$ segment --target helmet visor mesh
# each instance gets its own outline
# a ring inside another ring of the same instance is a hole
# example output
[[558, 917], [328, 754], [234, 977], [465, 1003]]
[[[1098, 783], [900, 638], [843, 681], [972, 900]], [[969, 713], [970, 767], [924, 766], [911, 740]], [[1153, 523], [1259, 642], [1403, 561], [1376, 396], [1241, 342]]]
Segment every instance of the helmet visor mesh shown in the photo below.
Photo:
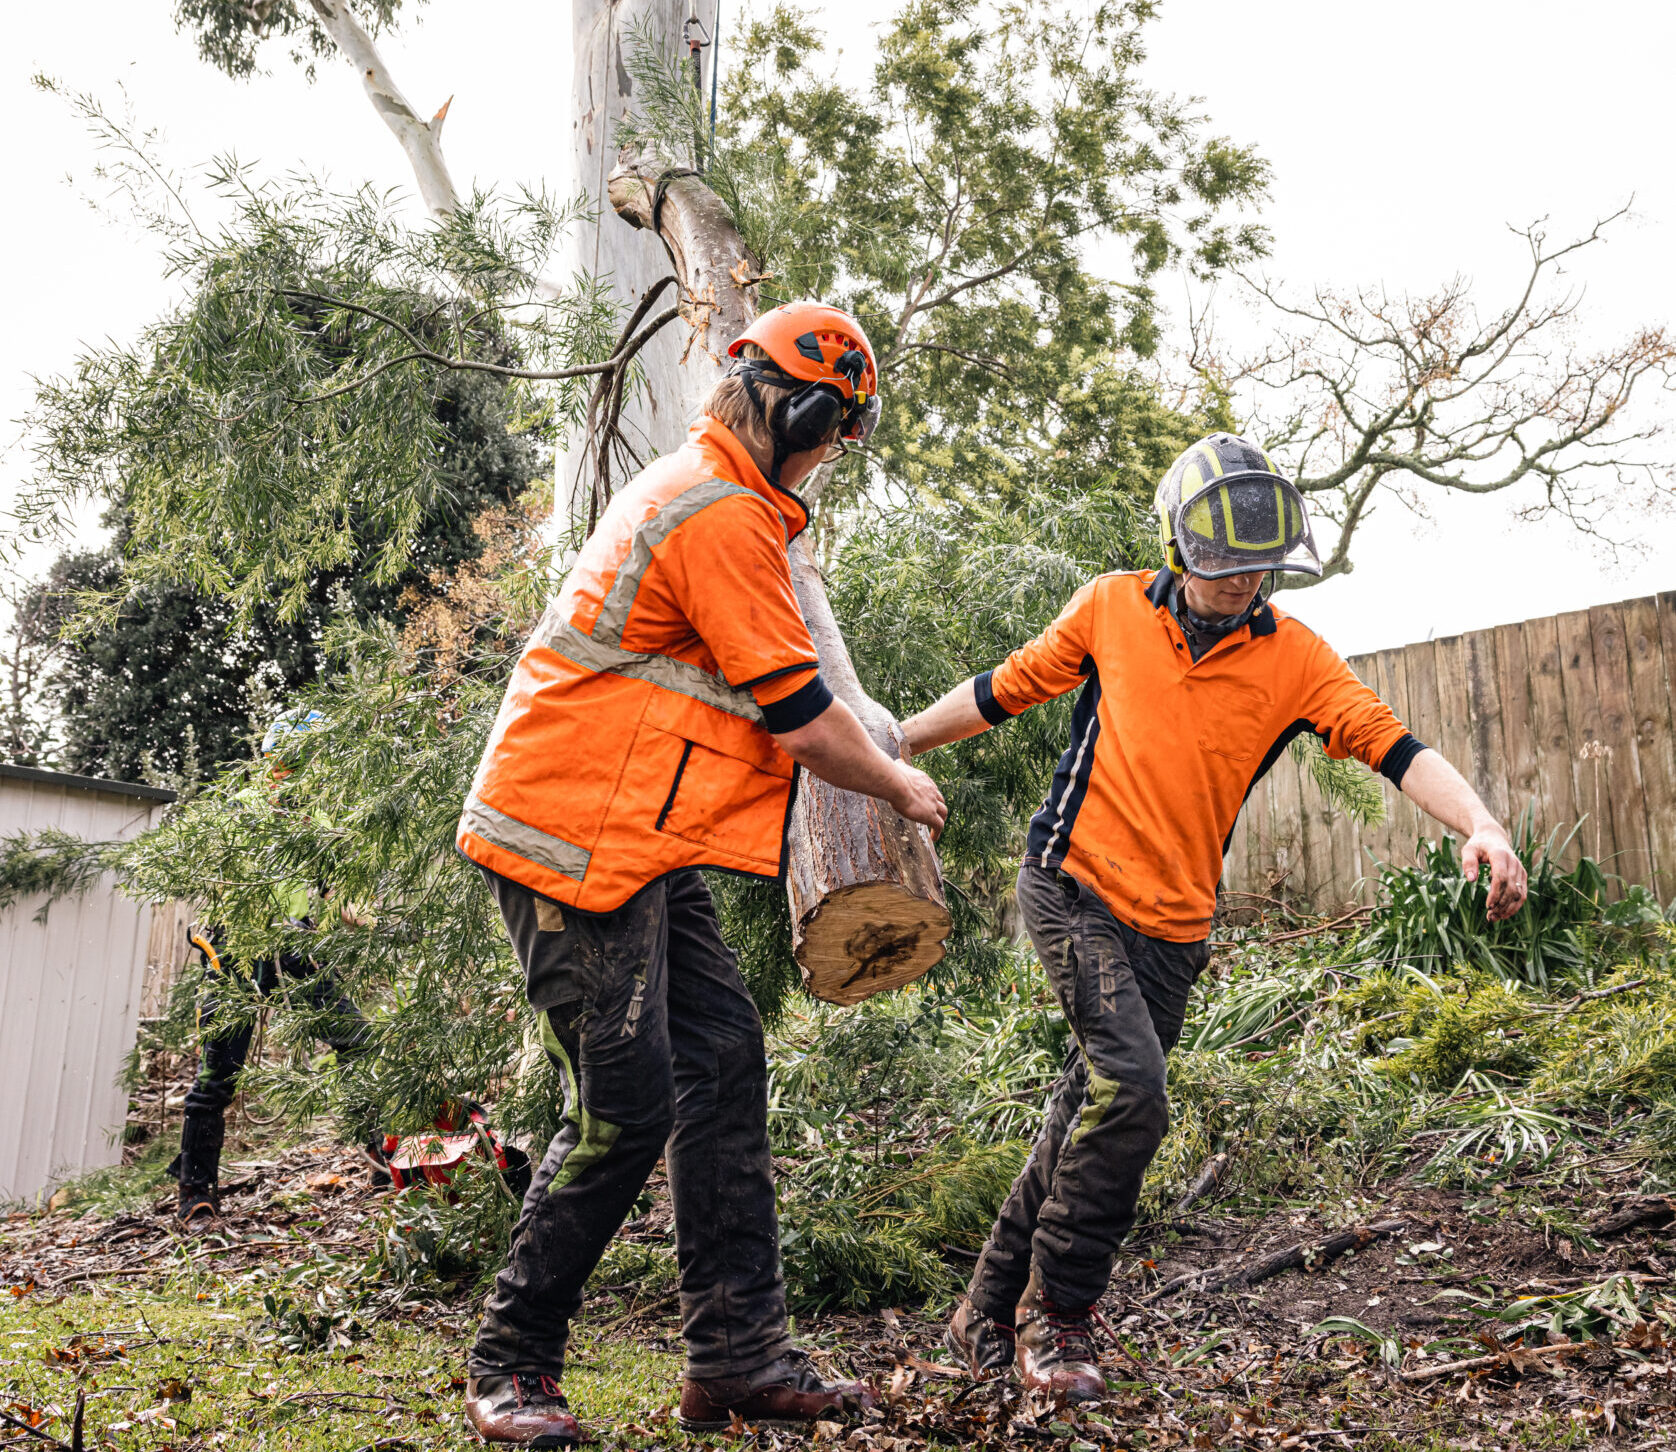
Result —
[[1290, 483], [1270, 474], [1219, 480], [1185, 500], [1177, 513], [1176, 538], [1183, 562], [1192, 574], [1205, 578], [1216, 578], [1248, 572], [1276, 570], [1321, 575], [1322, 568], [1317, 554], [1302, 497]]

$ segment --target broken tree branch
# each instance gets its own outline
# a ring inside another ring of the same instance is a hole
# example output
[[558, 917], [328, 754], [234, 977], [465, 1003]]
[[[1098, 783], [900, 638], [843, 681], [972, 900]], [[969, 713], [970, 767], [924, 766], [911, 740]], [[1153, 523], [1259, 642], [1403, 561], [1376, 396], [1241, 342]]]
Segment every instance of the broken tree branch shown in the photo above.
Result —
[[1380, 1239], [1402, 1229], [1406, 1222], [1398, 1218], [1335, 1233], [1312, 1245], [1301, 1241], [1248, 1262], [1227, 1262], [1176, 1276], [1145, 1297], [1143, 1303], [1151, 1303], [1186, 1288], [1206, 1291], [1255, 1285], [1287, 1270], [1297, 1268], [1316, 1269], [1333, 1261], [1348, 1252], [1362, 1249]]
[[447, 217], [457, 209], [458, 196], [440, 149], [440, 135], [452, 98], [427, 122], [421, 119], [396, 85], [369, 33], [354, 16], [345, 0], [308, 0], [321, 25], [359, 73], [369, 99], [406, 154], [415, 175], [424, 204], [434, 217]]
[[1422, 1383], [1450, 1375], [1506, 1366], [1521, 1372], [1531, 1368], [1528, 1364], [1586, 1349], [1586, 1343], [1566, 1342], [1544, 1347], [1511, 1347], [1504, 1350], [1430, 1367], [1400, 1372], [1399, 1379], [1408, 1384]]
[[1220, 1151], [1210, 1156], [1199, 1175], [1173, 1208], [1172, 1215], [1180, 1217], [1193, 1205], [1214, 1189], [1227, 1169], [1230, 1157], [1226, 1151]]

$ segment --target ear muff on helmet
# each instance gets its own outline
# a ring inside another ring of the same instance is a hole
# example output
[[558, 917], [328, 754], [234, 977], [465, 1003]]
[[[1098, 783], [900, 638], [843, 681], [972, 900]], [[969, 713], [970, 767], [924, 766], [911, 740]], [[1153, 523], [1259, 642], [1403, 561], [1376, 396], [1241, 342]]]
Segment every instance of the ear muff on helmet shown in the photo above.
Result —
[[814, 384], [804, 388], [790, 398], [781, 411], [775, 426], [788, 454], [816, 448], [826, 441], [843, 420], [847, 403], [835, 387], [825, 384]]
[[[846, 399], [837, 386], [826, 382], [803, 384], [770, 361], [741, 358], [731, 371], [739, 376], [772, 437], [775, 451], [770, 480], [777, 484], [781, 465], [792, 455], [822, 446], [836, 429], [847, 442], [863, 442], [871, 433], [880, 415], [877, 397], [856, 392], [854, 399]], [[781, 387], [791, 387], [797, 390], [772, 414], [756, 387], [757, 380]], [[840, 357], [836, 366], [848, 377], [859, 378], [866, 365], [865, 356], [853, 349]]]

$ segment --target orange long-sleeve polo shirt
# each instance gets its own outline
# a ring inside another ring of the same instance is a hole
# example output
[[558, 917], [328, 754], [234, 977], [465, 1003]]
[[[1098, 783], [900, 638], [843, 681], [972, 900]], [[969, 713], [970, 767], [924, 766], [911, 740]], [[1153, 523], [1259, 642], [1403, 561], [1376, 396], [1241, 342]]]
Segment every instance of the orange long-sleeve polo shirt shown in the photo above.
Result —
[[1105, 573], [1083, 587], [1045, 631], [976, 681], [977, 704], [991, 725], [1081, 686], [1071, 737], [1047, 798], [1030, 825], [1025, 862], [1062, 869], [1096, 892], [1118, 918], [1151, 937], [1195, 943], [1208, 936], [1225, 848], [1244, 800], [1291, 740], [1305, 730], [1321, 736], [1330, 757], [1354, 757], [1397, 783], [1421, 745], [1327, 643], [1296, 619], [1268, 604], [1194, 661], [1170, 605], [1171, 576], [1167, 572]]

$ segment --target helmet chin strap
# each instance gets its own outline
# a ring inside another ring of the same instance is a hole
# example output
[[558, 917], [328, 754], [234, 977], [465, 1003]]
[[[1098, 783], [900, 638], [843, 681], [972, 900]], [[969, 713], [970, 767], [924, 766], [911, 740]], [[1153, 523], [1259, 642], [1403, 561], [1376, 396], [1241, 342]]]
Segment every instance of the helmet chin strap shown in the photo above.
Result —
[[734, 370], [740, 378], [769, 436], [773, 450], [771, 467], [766, 477], [771, 486], [777, 489], [781, 488], [780, 477], [782, 467], [789, 455], [784, 442], [769, 421], [768, 412], [756, 388], [755, 377], [757, 369], [737, 363]]

